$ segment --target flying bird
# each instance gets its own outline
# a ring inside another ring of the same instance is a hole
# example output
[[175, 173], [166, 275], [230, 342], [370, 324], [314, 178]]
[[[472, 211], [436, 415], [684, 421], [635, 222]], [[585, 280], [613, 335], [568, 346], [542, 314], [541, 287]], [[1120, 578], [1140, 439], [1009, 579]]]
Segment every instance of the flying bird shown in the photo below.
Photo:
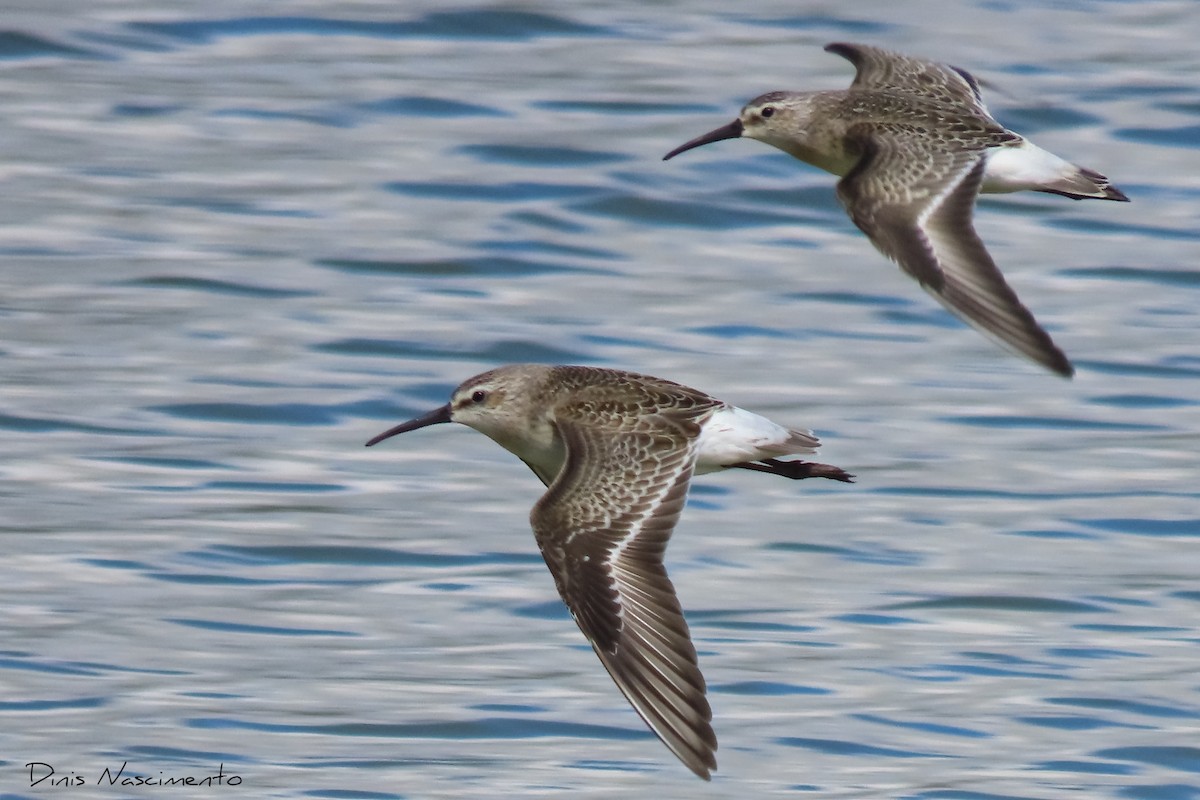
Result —
[[484, 433], [523, 461], [548, 488], [529, 517], [535, 537], [562, 600], [615, 683], [648, 726], [690, 771], [707, 780], [714, 769], [717, 744], [705, 683], [678, 598], [663, 563], [664, 550], [680, 516], [693, 475], [738, 468], [798, 479], [820, 477], [850, 483], [853, 476], [834, 466], [780, 457], [815, 452], [819, 441], [808, 431], [788, 428], [683, 385], [649, 376], [600, 367], [524, 365], [504, 366], [470, 378], [454, 390], [449, 403], [373, 437], [366, 445], [437, 423], [458, 422]]
[[837, 91], [774, 91], [751, 100], [734, 121], [670, 150], [663, 160], [712, 142], [743, 137], [764, 142], [840, 177], [836, 193], [851, 218], [883, 254], [895, 262], [948, 309], [995, 340], [1065, 378], [1073, 375], [1074, 367], [1009, 286], [973, 227], [974, 200], [980, 192], [1040, 191], [1078, 199], [1093, 198], [1127, 202], [1129, 198], [1100, 173], [1073, 164], [1041, 148], [997, 122], [986, 109], [977, 79], [963, 69], [861, 44], [833, 43], [824, 48], [849, 60], [857, 70], [850, 89]]

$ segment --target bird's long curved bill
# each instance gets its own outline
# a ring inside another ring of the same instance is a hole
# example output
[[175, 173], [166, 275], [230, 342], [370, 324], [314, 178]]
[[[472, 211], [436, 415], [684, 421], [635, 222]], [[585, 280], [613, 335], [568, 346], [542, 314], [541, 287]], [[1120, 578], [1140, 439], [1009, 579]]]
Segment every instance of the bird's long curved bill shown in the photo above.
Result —
[[451, 422], [451, 407], [449, 403], [430, 412], [389, 429], [367, 441], [365, 446], [369, 447], [393, 436], [435, 424]]
[[744, 127], [740, 119], [735, 119], [733, 122], [695, 138], [672, 150], [663, 157], [664, 161], [691, 149], [722, 140], [739, 138], [743, 135]]

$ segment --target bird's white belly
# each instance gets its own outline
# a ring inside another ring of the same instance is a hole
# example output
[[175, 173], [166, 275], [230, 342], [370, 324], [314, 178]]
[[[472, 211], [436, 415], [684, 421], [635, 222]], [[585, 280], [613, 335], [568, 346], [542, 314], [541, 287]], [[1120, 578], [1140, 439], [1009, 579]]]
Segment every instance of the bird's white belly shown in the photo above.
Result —
[[815, 446], [807, 446], [795, 440], [795, 434], [790, 430], [763, 417], [736, 407], [729, 407], [715, 412], [703, 425], [697, 442], [698, 452], [695, 474], [703, 474], [720, 470], [734, 464], [794, 453], [815, 451]]
[[1039, 189], [1075, 172], [1077, 168], [1063, 159], [1025, 140], [1019, 146], [994, 148], [988, 151], [981, 193], [1000, 193]]

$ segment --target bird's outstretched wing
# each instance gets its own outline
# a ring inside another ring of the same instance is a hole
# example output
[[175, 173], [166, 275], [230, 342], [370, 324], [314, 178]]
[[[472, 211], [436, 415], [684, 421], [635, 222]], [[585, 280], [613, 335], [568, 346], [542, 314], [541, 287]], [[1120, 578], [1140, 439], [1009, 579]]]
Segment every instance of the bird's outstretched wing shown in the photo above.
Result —
[[848, 43], [830, 43], [824, 50], [842, 56], [853, 63], [857, 71], [851, 88], [894, 91], [952, 105], [965, 105], [987, 114], [977, 79], [965, 70], [942, 63], [916, 58], [873, 46]]
[[705, 685], [682, 610], [662, 561], [665, 548], [683, 507], [696, 460], [698, 426], [694, 421], [667, 416], [641, 416], [635, 430], [597, 431], [565, 409], [560, 409], [555, 423], [566, 447], [566, 459], [560, 472], [533, 510], [530, 523], [563, 600], [614, 681], [644, 721], [688, 768], [706, 780], [716, 765], [714, 753], [717, 746]]
[[859, 138], [863, 154], [853, 170], [838, 183], [837, 194], [854, 222], [886, 256], [895, 261], [948, 309], [1007, 347], [1066, 377], [1073, 375], [1073, 366], [1010, 288], [973, 227], [973, 210], [986, 165], [982, 148], [921, 147], [922, 138], [898, 129], [892, 136], [886, 126], [876, 126]]

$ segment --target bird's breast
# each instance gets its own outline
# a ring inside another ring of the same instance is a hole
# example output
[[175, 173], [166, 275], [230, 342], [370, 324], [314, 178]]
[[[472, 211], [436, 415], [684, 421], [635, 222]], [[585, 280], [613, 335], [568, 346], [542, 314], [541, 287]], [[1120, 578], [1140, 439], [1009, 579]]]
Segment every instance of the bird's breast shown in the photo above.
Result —
[[566, 458], [565, 446], [556, 429], [548, 421], [533, 424], [520, 430], [505, 430], [483, 431], [492, 439], [526, 463], [545, 484], [551, 483], [561, 470]]

